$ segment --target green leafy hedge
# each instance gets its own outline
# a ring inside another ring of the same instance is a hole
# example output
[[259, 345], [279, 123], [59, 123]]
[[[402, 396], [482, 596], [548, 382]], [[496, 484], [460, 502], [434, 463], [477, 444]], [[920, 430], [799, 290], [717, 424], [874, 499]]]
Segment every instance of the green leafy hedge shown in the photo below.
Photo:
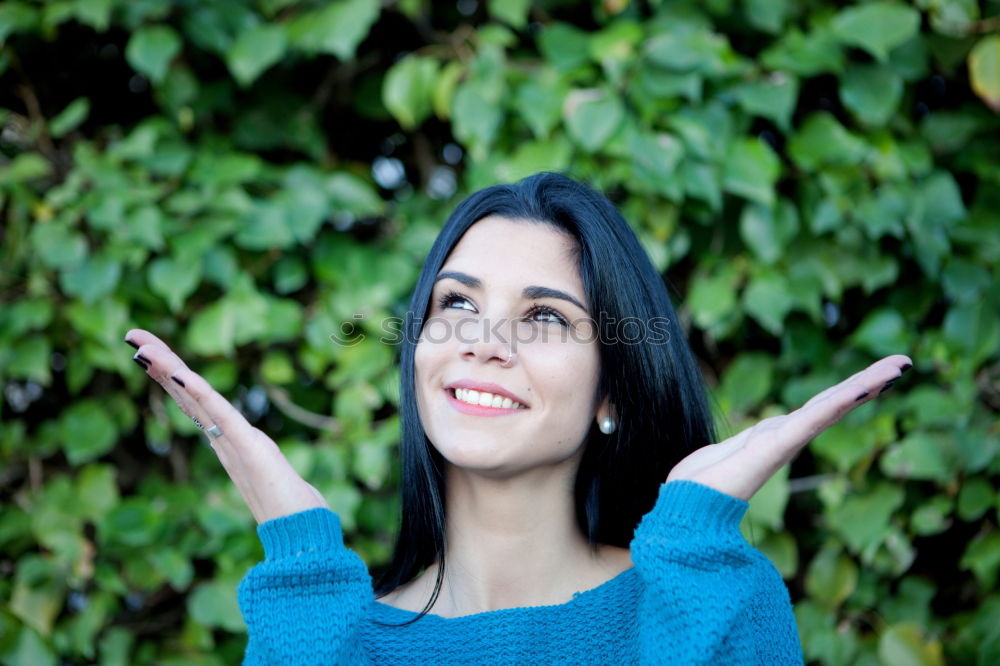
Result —
[[964, 0], [842, 3], [782, 0], [544, 2], [306, 1], [9, 0], [0, 5], [0, 384], [0, 664], [225, 664], [238, 662], [245, 640], [234, 585], [261, 556], [251, 517], [194, 427], [132, 363], [121, 335], [132, 325], [156, 331], [279, 443], [298, 470], [319, 488], [342, 517], [350, 542], [374, 568], [387, 558], [396, 519], [398, 370], [380, 322], [402, 312], [420, 264], [449, 208], [472, 189], [544, 169], [566, 170], [611, 194], [673, 286], [726, 428], [799, 406], [809, 395], [887, 353], [908, 352], [917, 364], [900, 386], [825, 433], [755, 498], [745, 529], [788, 579], [808, 660], [824, 664], [1000, 663], [1000, 494], [1000, 280], [1000, 34], [1000, 2]]

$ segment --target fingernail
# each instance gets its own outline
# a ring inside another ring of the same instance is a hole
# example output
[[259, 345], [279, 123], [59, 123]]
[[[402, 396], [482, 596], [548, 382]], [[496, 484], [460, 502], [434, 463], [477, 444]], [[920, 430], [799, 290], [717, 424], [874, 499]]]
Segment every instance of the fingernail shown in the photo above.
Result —
[[136, 349], [138, 349], [139, 345], [131, 340], [125, 339], [124, 341], [131, 346]]
[[879, 392], [879, 396], [880, 395], [891, 388], [895, 382], [897, 380], [893, 379], [886, 383]]
[[148, 363], [143, 360], [142, 359], [133, 357], [133, 361], [138, 365], [143, 368], [144, 371], [147, 371], [149, 367]]
[[134, 360], [140, 360], [148, 365], [150, 362], [148, 359], [137, 352], [133, 357]]
[[864, 391], [855, 398], [855, 402], [861, 401], [863, 399], [869, 395], [869, 391]]
[[172, 375], [171, 374], [171, 379], [175, 382], [182, 387], [186, 386], [184, 382], [177, 377]]
[[912, 368], [912, 364], [910, 363], [905, 363], [900, 369], [901, 373], [903, 373], [907, 371]]

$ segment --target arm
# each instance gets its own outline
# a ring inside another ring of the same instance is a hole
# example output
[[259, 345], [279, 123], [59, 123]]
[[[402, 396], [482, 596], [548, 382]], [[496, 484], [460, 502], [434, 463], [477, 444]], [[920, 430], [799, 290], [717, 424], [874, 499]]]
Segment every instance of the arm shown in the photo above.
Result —
[[778, 572], [762, 553], [750, 546], [739, 532], [739, 523], [749, 504], [698, 483], [679, 481], [663, 484], [655, 508], [641, 521], [632, 544], [632, 558], [645, 584], [639, 615], [640, 652], [643, 663], [712, 664], [802, 664], [802, 654], [788, 593]]
[[265, 559], [254, 567], [241, 581], [238, 592], [239, 604], [249, 630], [249, 638], [243, 665], [278, 664], [282, 666], [355, 664], [363, 661], [357, 637], [357, 629], [372, 598], [371, 580], [364, 564], [358, 556], [344, 546], [338, 516], [328, 509], [316, 508], [265, 522], [257, 528], [265, 551]]

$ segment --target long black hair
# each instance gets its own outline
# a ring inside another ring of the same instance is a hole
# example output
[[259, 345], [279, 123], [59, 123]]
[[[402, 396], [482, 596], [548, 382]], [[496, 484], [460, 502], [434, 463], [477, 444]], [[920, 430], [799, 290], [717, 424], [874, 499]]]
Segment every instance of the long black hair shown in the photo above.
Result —
[[[617, 415], [617, 429], [608, 437], [592, 422], [575, 482], [575, 505], [578, 524], [591, 545], [604, 544], [627, 547], [640, 518], [653, 507], [659, 488], [674, 465], [692, 451], [715, 440], [703, 380], [672, 307], [663, 277], [656, 271], [631, 228], [609, 200], [591, 188], [557, 173], [540, 173], [513, 184], [488, 187], [473, 194], [461, 202], [443, 226], [420, 273], [407, 314], [401, 352], [401, 400], [402, 524], [391, 562], [375, 584], [376, 596], [383, 596], [418, 575], [428, 565], [439, 563], [434, 591], [421, 615], [432, 607], [443, 581], [445, 549], [444, 461], [427, 438], [419, 416], [416, 398], [414, 354], [437, 274], [464, 233], [478, 221], [490, 215], [551, 225], [571, 235], [577, 242], [578, 267], [591, 313], [600, 313], [602, 332], [598, 339], [601, 370], [597, 395], [608, 395]], [[649, 336], [652, 321], [657, 338]]]

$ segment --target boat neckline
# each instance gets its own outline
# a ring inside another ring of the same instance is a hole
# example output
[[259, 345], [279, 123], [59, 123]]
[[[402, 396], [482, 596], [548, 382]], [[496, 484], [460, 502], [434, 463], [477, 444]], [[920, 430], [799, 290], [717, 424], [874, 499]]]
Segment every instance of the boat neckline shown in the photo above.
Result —
[[[606, 592], [611, 588], [622, 584], [631, 578], [636, 574], [636, 568], [632, 566], [597, 586], [581, 591], [575, 592], [570, 600], [560, 604], [520, 606], [490, 610], [452, 617], [447, 617], [432, 613], [424, 614], [428, 618], [432, 618], [437, 621], [448, 621], [465, 620], [482, 617], [490, 617], [513, 612], [542, 612], [565, 608], [568, 606], [583, 603]], [[377, 612], [385, 614], [403, 616], [410, 619], [419, 616], [418, 612], [398, 608], [376, 600], [373, 603]]]

